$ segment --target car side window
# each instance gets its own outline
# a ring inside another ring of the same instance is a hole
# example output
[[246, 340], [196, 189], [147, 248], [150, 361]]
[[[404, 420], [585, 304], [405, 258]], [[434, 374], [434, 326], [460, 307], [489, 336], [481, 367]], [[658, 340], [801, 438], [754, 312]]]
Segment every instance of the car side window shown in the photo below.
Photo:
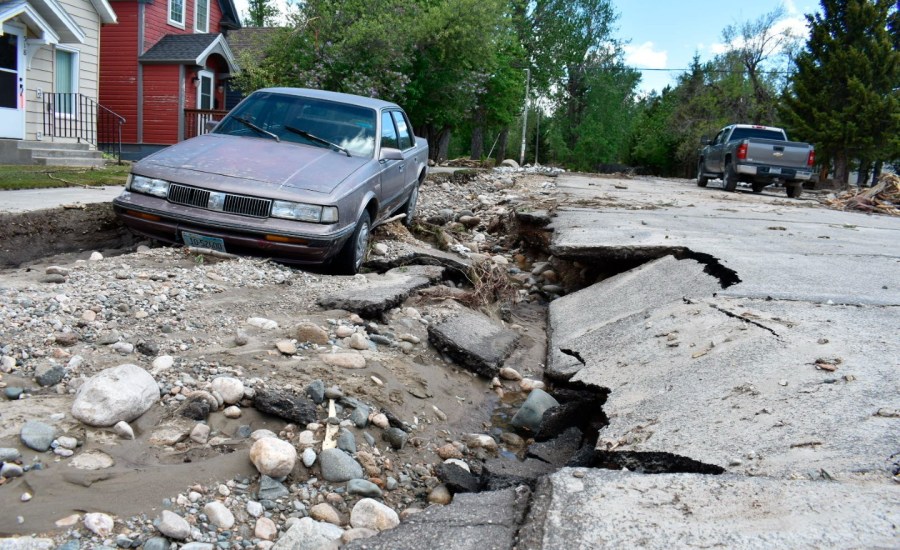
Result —
[[405, 150], [411, 148], [413, 145], [413, 139], [406, 120], [402, 112], [398, 111], [391, 111], [397, 128], [398, 129], [400, 149]]
[[400, 149], [397, 132], [390, 112], [382, 112], [381, 148], [391, 148]]
[[717, 145], [721, 143], [723, 135], [724, 135], [724, 130], [721, 130], [716, 136], [713, 143], [715, 145]]

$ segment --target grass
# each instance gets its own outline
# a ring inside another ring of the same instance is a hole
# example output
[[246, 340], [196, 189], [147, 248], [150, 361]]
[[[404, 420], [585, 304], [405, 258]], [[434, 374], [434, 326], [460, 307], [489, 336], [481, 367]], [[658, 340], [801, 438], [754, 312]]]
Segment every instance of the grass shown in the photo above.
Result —
[[83, 168], [60, 167], [37, 165], [0, 165], [0, 190], [9, 190], [85, 186], [124, 185], [130, 167], [128, 163], [122, 165], [110, 164], [104, 168], [95, 169]]

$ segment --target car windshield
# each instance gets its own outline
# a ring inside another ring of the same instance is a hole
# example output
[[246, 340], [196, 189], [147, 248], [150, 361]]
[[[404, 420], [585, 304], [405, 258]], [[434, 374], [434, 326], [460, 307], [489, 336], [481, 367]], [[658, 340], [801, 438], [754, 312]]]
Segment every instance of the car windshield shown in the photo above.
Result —
[[249, 136], [298, 143], [318, 147], [330, 147], [327, 142], [345, 149], [353, 156], [372, 157], [374, 151], [376, 114], [373, 109], [301, 96], [268, 92], [257, 92], [251, 95], [230, 113], [215, 129], [213, 133], [241, 136]]

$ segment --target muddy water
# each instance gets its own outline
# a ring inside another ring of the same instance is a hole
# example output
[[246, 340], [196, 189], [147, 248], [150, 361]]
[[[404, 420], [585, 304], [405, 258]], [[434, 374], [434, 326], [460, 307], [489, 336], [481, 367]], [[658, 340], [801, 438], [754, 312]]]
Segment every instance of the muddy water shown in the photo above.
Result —
[[[76, 453], [99, 449], [115, 461], [112, 467], [101, 470], [80, 470], [70, 465], [71, 459], [61, 459], [51, 453], [40, 453], [27, 449], [9, 429], [14, 419], [25, 415], [49, 422], [49, 414], [68, 410], [72, 398], [41, 396], [4, 403], [1, 447], [18, 447], [26, 464], [43, 463], [45, 469], [28, 471], [23, 477], [12, 479], [0, 489], [0, 535], [46, 532], [53, 529], [55, 521], [75, 513], [99, 511], [122, 517], [143, 514], [154, 516], [160, 512], [164, 499], [173, 497], [195, 483], [225, 482], [236, 477], [253, 477], [255, 472], [248, 458], [248, 440], [236, 440], [220, 447], [201, 447], [182, 452], [150, 445], [148, 440], [165, 415], [164, 409], [157, 405], [132, 424], [136, 437], [133, 441], [119, 439], [111, 430], [87, 429], [68, 418], [55, 424], [59, 430], [77, 435], [85, 443]], [[211, 429], [225, 437], [234, 435], [240, 425], [249, 425], [253, 430], [265, 428], [277, 432], [284, 426], [284, 422], [247, 408], [240, 419], [227, 419], [221, 414], [210, 415]], [[26, 491], [35, 496], [30, 502], [21, 502], [18, 497]]]

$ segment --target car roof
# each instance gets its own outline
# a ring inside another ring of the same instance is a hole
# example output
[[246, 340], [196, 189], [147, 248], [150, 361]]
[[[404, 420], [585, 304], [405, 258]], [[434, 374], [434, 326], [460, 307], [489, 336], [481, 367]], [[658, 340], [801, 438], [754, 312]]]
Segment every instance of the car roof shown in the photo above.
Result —
[[400, 108], [397, 104], [373, 98], [356, 95], [315, 89], [284, 87], [275, 87], [273, 88], [265, 88], [257, 91], [300, 96], [356, 105], [374, 109], [393, 108]]

